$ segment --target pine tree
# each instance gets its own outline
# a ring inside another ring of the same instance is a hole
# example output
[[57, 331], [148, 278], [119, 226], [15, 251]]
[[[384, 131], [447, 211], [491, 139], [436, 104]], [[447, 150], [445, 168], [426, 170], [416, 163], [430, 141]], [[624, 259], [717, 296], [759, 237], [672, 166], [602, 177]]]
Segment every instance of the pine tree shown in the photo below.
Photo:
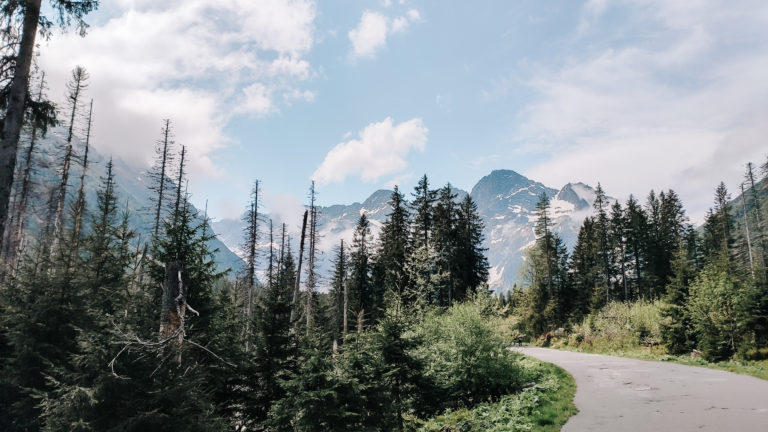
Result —
[[572, 320], [578, 322], [590, 312], [593, 293], [597, 291], [601, 283], [597, 233], [593, 217], [586, 217], [580, 229], [571, 259], [570, 267], [573, 274], [572, 281], [574, 293], [574, 298], [572, 310]]
[[634, 295], [637, 299], [643, 296], [649, 296], [649, 292], [644, 292], [646, 288], [645, 279], [644, 280], [647, 257], [647, 245], [648, 221], [645, 213], [643, 209], [631, 194], [627, 201], [625, 209], [627, 262], [628, 280], [631, 273], [634, 277], [631, 279], [630, 290], [630, 295]]
[[403, 196], [396, 185], [389, 201], [391, 210], [382, 226], [379, 241], [379, 246], [376, 256], [373, 273], [374, 284], [382, 287], [386, 290], [398, 293], [402, 297], [409, 284], [409, 280], [405, 271], [405, 265], [409, 252], [409, 236], [410, 224], [407, 206]]
[[353, 323], [359, 327], [361, 323], [360, 320], [365, 320], [366, 316], [370, 317], [375, 315], [374, 309], [381, 305], [381, 299], [376, 298], [376, 294], [373, 290], [371, 278], [371, 233], [370, 224], [364, 212], [358, 220], [355, 229], [350, 254], [349, 301], [352, 314], [351, 319], [357, 320], [357, 324]]
[[433, 208], [433, 227], [432, 240], [437, 256], [436, 268], [438, 272], [446, 275], [437, 286], [434, 294], [435, 304], [445, 306], [452, 304], [455, 294], [457, 282], [454, 275], [458, 263], [456, 262], [457, 220], [458, 209], [455, 200], [457, 195], [453, 193], [451, 185], [448, 184], [439, 190], [438, 198]]
[[595, 307], [609, 301], [611, 297], [611, 280], [613, 275], [611, 267], [611, 249], [609, 239], [609, 220], [607, 211], [610, 205], [606, 195], [599, 182], [595, 192], [596, 196], [593, 206], [595, 212], [594, 221], [596, 233], [599, 269], [600, 285], [603, 291], [602, 296], [596, 291], [593, 303]]
[[489, 266], [486, 254], [487, 249], [483, 246], [484, 240], [483, 232], [484, 224], [478, 212], [477, 206], [468, 194], [459, 205], [456, 226], [454, 255], [452, 268], [455, 285], [454, 292], [456, 301], [463, 301], [468, 295], [476, 292], [487, 282], [489, 273]]
[[121, 391], [123, 385], [122, 380], [111, 373], [107, 365], [118, 352], [113, 340], [117, 339], [115, 318], [123, 311], [127, 312], [131, 294], [126, 290], [128, 275], [126, 270], [133, 257], [130, 243], [134, 237], [134, 232], [128, 227], [129, 213], [119, 214], [112, 162], [109, 161], [97, 195], [97, 208], [91, 219], [91, 232], [84, 240], [83, 260], [78, 264], [76, 284], [78, 290], [82, 290], [84, 318], [77, 327], [76, 339], [78, 348], [65, 363], [58, 364], [52, 374], [56, 381], [56, 387], [42, 402], [47, 430], [102, 430], [99, 423], [104, 411], [109, 411], [115, 394]]
[[414, 249], [428, 245], [431, 237], [433, 226], [433, 206], [436, 200], [437, 195], [437, 191], [430, 190], [428, 180], [425, 174], [414, 189], [413, 198], [410, 205], [413, 217], [412, 222], [412, 249]]
[[690, 320], [686, 306], [689, 295], [689, 287], [694, 277], [694, 272], [689, 257], [689, 250], [681, 243], [672, 264], [673, 276], [667, 288], [663, 299], [664, 303], [661, 310], [662, 320], [660, 324], [662, 341], [671, 353], [680, 354], [687, 352], [691, 348], [690, 331]]
[[618, 281], [623, 291], [623, 301], [629, 302], [629, 290], [627, 278], [627, 237], [626, 239], [627, 222], [624, 211], [617, 200], [611, 207], [611, 214], [609, 223], [610, 227], [610, 241], [612, 245], [613, 253], [611, 254], [613, 258], [613, 273], [619, 276]]
[[348, 327], [348, 293], [347, 289], [348, 269], [348, 262], [347, 253], [344, 247], [344, 241], [342, 238], [336, 252], [336, 257], [333, 263], [334, 272], [331, 281], [330, 290], [330, 294], [332, 301], [332, 316], [333, 322], [331, 336], [334, 341], [342, 341], [346, 335]]

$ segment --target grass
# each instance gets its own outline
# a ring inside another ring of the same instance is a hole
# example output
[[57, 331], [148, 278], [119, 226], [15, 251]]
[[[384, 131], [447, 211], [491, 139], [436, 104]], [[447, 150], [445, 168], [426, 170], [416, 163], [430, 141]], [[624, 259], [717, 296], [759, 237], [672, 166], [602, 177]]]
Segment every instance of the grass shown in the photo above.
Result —
[[739, 374], [751, 376], [768, 381], [768, 360], [751, 361], [734, 359], [720, 362], [710, 362], [700, 358], [693, 358], [688, 355], [669, 355], [662, 346], [644, 347], [639, 346], [632, 348], [613, 349], [599, 345], [593, 345], [571, 346], [563, 344], [556, 340], [549, 347], [578, 352], [601, 354], [632, 358], [640, 360], [671, 362], [684, 365], [695, 366], [727, 371]]
[[661, 343], [659, 323], [661, 322], [660, 303], [638, 302], [629, 305], [622, 303], [611, 303], [598, 313], [593, 314], [586, 318], [583, 323], [575, 326], [570, 333], [557, 335], [550, 342], [551, 348], [632, 358], [643, 360], [672, 362], [685, 365], [711, 368], [756, 377], [768, 381], [768, 360], [751, 360], [735, 359], [718, 362], [711, 362], [699, 357], [693, 358], [689, 355], [670, 355]]
[[523, 357], [520, 362], [531, 381], [536, 383], [514, 394], [505, 396], [498, 401], [479, 404], [473, 407], [450, 411], [426, 421], [419, 421], [420, 425], [417, 430], [425, 432], [439, 431], [444, 432], [467, 432], [471, 431], [506, 432], [524, 431], [547, 432], [558, 432], [568, 419], [578, 411], [573, 403], [576, 387], [573, 377], [564, 370], [550, 363], [544, 363], [534, 359]]

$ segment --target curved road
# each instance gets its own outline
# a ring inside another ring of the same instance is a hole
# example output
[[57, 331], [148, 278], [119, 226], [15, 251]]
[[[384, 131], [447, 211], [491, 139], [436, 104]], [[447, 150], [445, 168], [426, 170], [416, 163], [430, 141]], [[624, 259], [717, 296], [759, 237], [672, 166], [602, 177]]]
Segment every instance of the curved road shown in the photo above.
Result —
[[574, 376], [577, 386], [574, 403], [580, 411], [563, 426], [563, 432], [638, 431], [666, 432], [701, 431], [725, 432], [730, 431], [768, 431], [768, 381], [722, 371], [662, 362], [652, 362], [601, 355], [570, 352], [542, 348], [522, 347], [513, 350], [558, 365]]

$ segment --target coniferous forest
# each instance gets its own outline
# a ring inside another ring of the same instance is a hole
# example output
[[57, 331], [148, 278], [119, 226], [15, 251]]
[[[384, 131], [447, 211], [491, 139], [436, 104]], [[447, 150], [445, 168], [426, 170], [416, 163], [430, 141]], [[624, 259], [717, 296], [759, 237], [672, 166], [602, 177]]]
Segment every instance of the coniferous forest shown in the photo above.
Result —
[[[424, 174], [410, 192], [393, 187], [384, 223], [377, 227], [362, 210], [351, 235], [332, 247], [330, 272], [322, 266], [320, 186], [309, 180], [300, 226], [291, 226], [262, 212], [271, 184], [254, 179], [244, 205], [240, 267], [224, 269], [215, 261], [215, 235], [207, 209], [200, 211], [192, 204], [190, 148], [176, 142], [174, 121], [159, 118], [152, 165], [145, 177], [150, 205], [136, 209], [118, 180], [116, 160], [94, 158], [92, 127], [99, 117], [89, 92], [91, 76], [85, 67], [76, 66], [68, 77], [64, 102], [49, 99], [46, 72], [37, 64], [36, 37], [46, 39], [61, 29], [86, 36], [86, 17], [100, 5], [97, 0], [0, 1], [0, 110], [3, 114], [0, 153], [0, 431], [462, 431], [557, 430], [575, 411], [575, 381], [565, 371], [508, 349], [514, 342], [596, 352], [617, 352], [629, 348], [666, 356], [693, 356], [707, 362], [751, 362], [764, 369], [752, 374], [768, 378], [768, 163], [747, 163], [740, 189], [729, 192], [724, 182], [715, 187], [712, 205], [700, 227], [692, 223], [678, 194], [671, 189], [621, 201], [610, 198], [598, 183], [591, 215], [584, 219], [572, 249], [560, 237], [547, 192], [539, 197], [535, 215], [535, 241], [526, 249], [519, 285], [491, 291], [483, 217], [470, 194], [461, 195], [449, 184], [435, 188]], [[395, 34], [421, 19], [415, 9], [385, 25]]]
[[[714, 191], [713, 204], [701, 226], [695, 227], [688, 221], [683, 204], [674, 191], [650, 192], [642, 203], [631, 195], [625, 203], [609, 199], [601, 186], [597, 187], [592, 216], [585, 218], [572, 253], [567, 251], [550, 218], [550, 200], [542, 195], [537, 205], [536, 242], [527, 252], [523, 286], [508, 293], [502, 301], [511, 305], [521, 320], [520, 329], [532, 337], [548, 334], [568, 341], [569, 337], [575, 346], [581, 345], [586, 337], [599, 337], [601, 332], [595, 321], [603, 317], [614, 320], [613, 326], [632, 327], [639, 344], [664, 346], [670, 354], [694, 353], [712, 361], [726, 360], [734, 357], [758, 360], [768, 358], [768, 284], [766, 229], [764, 216], [767, 208], [768, 182], [768, 162], [759, 168], [747, 162], [743, 182], [735, 200], [722, 182]], [[627, 309], [649, 307], [653, 318], [645, 321], [619, 318], [617, 304], [624, 304]]]

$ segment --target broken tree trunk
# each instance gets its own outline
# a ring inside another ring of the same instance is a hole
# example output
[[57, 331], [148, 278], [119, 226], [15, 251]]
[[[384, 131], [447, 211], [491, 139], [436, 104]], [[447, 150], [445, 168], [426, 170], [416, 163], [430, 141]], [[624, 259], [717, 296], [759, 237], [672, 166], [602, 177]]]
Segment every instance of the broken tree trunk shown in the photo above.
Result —
[[163, 286], [163, 292], [161, 308], [161, 319], [159, 335], [161, 341], [175, 339], [178, 345], [182, 344], [184, 336], [184, 322], [187, 306], [186, 300], [187, 290], [187, 285], [185, 279], [185, 274], [183, 265], [179, 261], [174, 261], [166, 265], [165, 280]]
[[302, 229], [300, 241], [299, 253], [295, 285], [293, 295], [291, 312], [290, 317], [290, 322], [292, 326], [294, 323], [296, 318], [295, 313], [298, 306], [298, 300], [301, 276], [301, 268], [302, 264], [304, 247], [306, 231], [308, 212], [306, 209], [303, 218]]

